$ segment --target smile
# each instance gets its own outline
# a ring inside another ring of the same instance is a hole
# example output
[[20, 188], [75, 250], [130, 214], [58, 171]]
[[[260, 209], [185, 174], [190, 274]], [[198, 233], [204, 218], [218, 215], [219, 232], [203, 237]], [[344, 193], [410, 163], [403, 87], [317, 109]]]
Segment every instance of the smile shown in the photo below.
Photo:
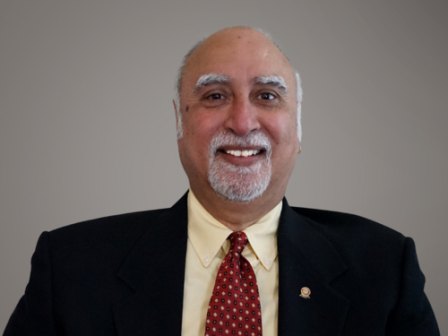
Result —
[[260, 153], [262, 151], [260, 150], [225, 150], [224, 152], [227, 154], [238, 157], [242, 156], [243, 157], [247, 157], [256, 155]]

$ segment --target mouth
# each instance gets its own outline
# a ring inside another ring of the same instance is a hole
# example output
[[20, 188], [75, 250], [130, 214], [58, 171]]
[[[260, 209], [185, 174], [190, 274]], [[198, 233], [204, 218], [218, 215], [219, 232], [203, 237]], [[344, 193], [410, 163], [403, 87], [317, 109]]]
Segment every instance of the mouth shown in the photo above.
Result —
[[243, 147], [232, 147], [222, 147], [218, 149], [216, 154], [221, 157], [226, 161], [234, 165], [241, 166], [249, 166], [256, 163], [264, 157], [266, 152], [265, 148]]
[[264, 162], [269, 162], [272, 153], [271, 144], [267, 136], [260, 132], [254, 132], [242, 137], [236, 135], [227, 131], [222, 131], [213, 138], [209, 146], [210, 165], [216, 160], [223, 161], [235, 166], [250, 166]]
[[265, 149], [245, 149], [242, 148], [238, 149], [218, 149], [219, 152], [236, 157], [244, 157], [244, 158], [258, 155], [265, 151], [263, 150]]

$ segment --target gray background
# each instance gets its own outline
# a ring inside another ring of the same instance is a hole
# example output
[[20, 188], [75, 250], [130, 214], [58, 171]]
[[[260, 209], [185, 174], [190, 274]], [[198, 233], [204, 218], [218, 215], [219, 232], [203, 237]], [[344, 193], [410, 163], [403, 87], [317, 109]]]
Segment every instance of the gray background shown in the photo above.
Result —
[[287, 193], [288, 200], [293, 205], [351, 212], [376, 220], [415, 239], [421, 266], [427, 278], [426, 289], [443, 332], [448, 333], [447, 254], [448, 162], [447, 152], [448, 36], [447, 3], [440, 1], [387, 0], [295, 1], [230, 0], [222, 1], [49, 1], [0, 0], [0, 331], [5, 326], [28, 281], [31, 257], [40, 232], [87, 219], [120, 213], [171, 206], [189, 187], [178, 158], [172, 102], [176, 72], [183, 55], [198, 39], [226, 26], [241, 24], [264, 28], [276, 38], [302, 76], [304, 89], [302, 153], [298, 157]]

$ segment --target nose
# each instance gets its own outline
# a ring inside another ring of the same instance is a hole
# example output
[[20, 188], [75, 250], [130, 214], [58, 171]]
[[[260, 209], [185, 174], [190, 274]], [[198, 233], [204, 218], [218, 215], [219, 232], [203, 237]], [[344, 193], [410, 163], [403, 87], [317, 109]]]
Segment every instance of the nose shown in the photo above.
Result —
[[234, 99], [233, 103], [229, 106], [228, 115], [225, 123], [225, 127], [233, 132], [237, 135], [244, 136], [255, 130], [259, 130], [261, 126], [258, 120], [258, 116], [256, 107], [252, 105], [248, 98], [239, 97]]

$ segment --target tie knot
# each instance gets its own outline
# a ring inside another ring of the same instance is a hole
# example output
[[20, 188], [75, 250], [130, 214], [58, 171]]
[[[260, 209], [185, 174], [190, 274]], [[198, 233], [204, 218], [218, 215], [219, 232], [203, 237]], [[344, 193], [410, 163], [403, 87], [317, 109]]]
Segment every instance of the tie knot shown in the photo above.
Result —
[[248, 241], [246, 234], [243, 232], [234, 232], [228, 236], [231, 243], [231, 250], [235, 250], [235, 253], [241, 253], [243, 250]]

